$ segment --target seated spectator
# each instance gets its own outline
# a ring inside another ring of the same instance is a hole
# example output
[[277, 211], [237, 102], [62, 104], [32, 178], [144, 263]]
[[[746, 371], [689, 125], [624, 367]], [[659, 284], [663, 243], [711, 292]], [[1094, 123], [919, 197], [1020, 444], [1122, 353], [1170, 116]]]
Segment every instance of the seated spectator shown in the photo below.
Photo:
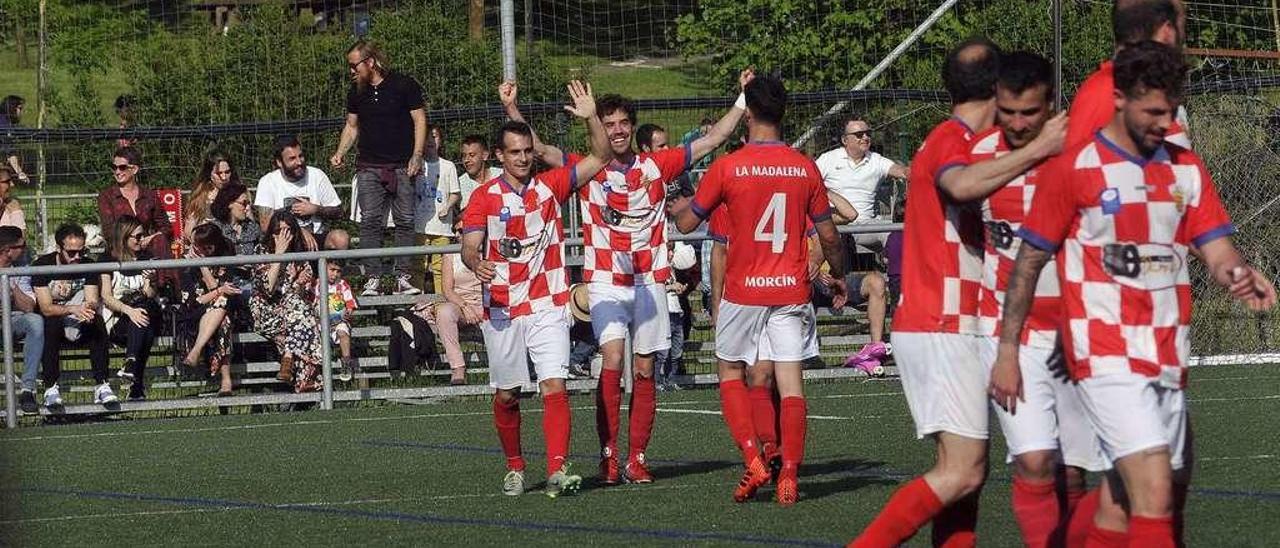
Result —
[[242, 184], [238, 174], [224, 153], [213, 151], [206, 156], [200, 172], [193, 185], [193, 189], [186, 202], [186, 213], [183, 224], [183, 240], [190, 242], [192, 231], [198, 226], [216, 219], [210, 210], [219, 191], [231, 183]]
[[[37, 312], [35, 296], [29, 276], [15, 276], [10, 278], [10, 323], [14, 340], [24, 340], [24, 353], [21, 390], [19, 397], [19, 406], [24, 413], [34, 413], [38, 411], [35, 395], [39, 366], [44, 344], [44, 320]], [[0, 226], [0, 269], [15, 266], [26, 250], [26, 243], [22, 231], [12, 226]]]
[[[118, 374], [123, 379], [132, 382], [128, 397], [131, 401], [145, 399], [145, 370], [161, 319], [160, 307], [156, 299], [155, 270], [122, 271], [100, 274], [100, 285], [103, 304], [103, 317], [109, 340], [124, 347], [125, 353], [123, 365]], [[116, 220], [108, 245], [108, 251], [102, 259], [106, 262], [122, 262], [148, 260], [152, 257], [140, 244], [146, 237], [140, 220], [126, 214]]]
[[293, 234], [304, 250], [318, 250], [320, 242], [324, 242], [329, 223], [342, 217], [341, 202], [328, 176], [322, 170], [307, 165], [300, 143], [295, 136], [280, 136], [275, 139], [274, 146], [275, 157], [273, 161], [277, 169], [263, 176], [258, 183], [255, 205], [261, 229], [266, 233], [272, 214], [283, 209], [289, 212], [305, 231]]
[[[184, 368], [194, 369], [202, 357], [207, 360], [210, 374], [220, 378], [219, 396], [231, 395], [233, 388], [230, 365], [232, 326], [231, 318], [238, 301], [243, 306], [243, 292], [251, 287], [247, 271], [241, 268], [217, 267], [194, 267], [184, 270], [180, 280], [181, 303], [178, 314], [178, 330], [184, 340], [193, 341], [182, 361]], [[192, 244], [187, 253], [187, 258], [219, 257], [235, 255], [231, 244], [214, 224], [206, 223], [192, 231]]]
[[217, 195], [210, 207], [213, 218], [212, 222], [231, 243], [236, 255], [253, 255], [262, 234], [259, 224], [250, 218], [251, 199], [247, 188], [239, 182], [229, 182]]
[[[879, 360], [889, 353], [888, 346], [883, 343], [883, 337], [887, 308], [887, 285], [885, 277], [876, 271], [848, 272], [844, 278], [848, 294], [847, 305], [855, 307], [866, 306], [871, 342], [849, 358], [845, 365], [853, 367], [862, 362], [876, 361], [873, 365], [879, 365]], [[819, 243], [815, 235], [810, 237], [810, 271], [812, 287], [811, 297], [814, 307], [833, 307], [833, 300], [830, 288], [832, 280], [826, 270], [826, 265], [823, 261]]]
[[25, 234], [26, 228], [26, 220], [20, 201], [11, 195], [13, 187], [16, 182], [15, 177], [10, 169], [6, 167], [0, 167], [0, 226], [12, 226], [17, 228]]
[[[292, 382], [296, 393], [314, 391], [322, 388], [318, 380], [321, 363], [321, 334], [314, 304], [315, 296], [313, 286], [316, 278], [311, 264], [304, 262], [277, 262], [254, 266], [254, 290], [249, 303], [255, 331], [275, 344], [281, 360], [281, 366], [277, 378], [283, 382]], [[306, 251], [297, 218], [287, 210], [276, 210], [270, 219], [256, 254], [282, 254]]]
[[345, 382], [350, 381], [359, 373], [358, 363], [352, 355], [351, 338], [351, 326], [352, 314], [358, 307], [349, 283], [343, 278], [343, 262], [335, 260], [326, 262], [328, 281], [328, 292], [327, 299], [330, 316], [330, 336], [334, 343], [339, 345], [342, 368], [338, 379]]
[[[94, 392], [94, 403], [111, 404], [119, 401], [108, 382], [108, 352], [105, 328], [98, 310], [100, 304], [99, 289], [100, 280], [98, 274], [59, 274], [32, 276], [32, 284], [39, 310], [44, 317], [45, 342], [42, 355], [42, 376], [45, 384], [44, 403], [47, 408], [56, 409], [63, 406], [58, 383], [60, 376], [60, 351], [69, 343], [83, 342], [89, 347], [92, 373], [97, 386]], [[47, 266], [91, 263], [85, 247], [86, 234], [83, 228], [73, 223], [67, 223], [58, 227], [55, 233], [56, 250], [33, 261], [32, 266]]]
[[113, 155], [111, 167], [115, 185], [101, 191], [97, 197], [100, 219], [100, 229], [104, 235], [112, 235], [115, 222], [124, 215], [130, 215], [141, 221], [146, 235], [141, 247], [150, 251], [154, 258], [171, 258], [170, 243], [171, 223], [154, 190], [138, 184], [138, 176], [141, 170], [142, 154], [134, 147], [121, 147]]
[[691, 245], [681, 242], [674, 242], [669, 247], [669, 263], [672, 269], [672, 274], [666, 284], [671, 332], [669, 349], [658, 352], [655, 358], [656, 378], [659, 390], [679, 390], [678, 385], [674, 381], [674, 376], [683, 374], [683, 352], [686, 333], [684, 326], [689, 305], [688, 296], [698, 287], [701, 277], [696, 251]]
[[451, 384], [457, 385], [466, 384], [465, 361], [460, 347], [459, 326], [477, 326], [484, 318], [482, 299], [481, 283], [474, 273], [463, 264], [459, 254], [447, 254], [442, 256], [441, 264], [442, 294], [445, 300], [435, 303], [429, 310], [428, 321], [441, 341], [451, 370]]

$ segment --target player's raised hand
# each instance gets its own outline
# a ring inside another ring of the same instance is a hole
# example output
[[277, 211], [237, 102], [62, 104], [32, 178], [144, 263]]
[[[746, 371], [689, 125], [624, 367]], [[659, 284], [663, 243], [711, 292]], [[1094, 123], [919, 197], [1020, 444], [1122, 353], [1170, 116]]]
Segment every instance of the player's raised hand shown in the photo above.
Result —
[[500, 101], [504, 107], [510, 107], [516, 104], [518, 93], [518, 84], [514, 81], [508, 80], [501, 83], [498, 89]]
[[1066, 111], [1059, 113], [1046, 121], [1040, 132], [1031, 144], [1036, 146], [1040, 157], [1044, 158], [1058, 154], [1062, 151], [1066, 139], [1068, 124], [1068, 117]]
[[1002, 344], [999, 348], [996, 360], [993, 366], [989, 386], [989, 396], [998, 405], [1010, 413], [1015, 415], [1018, 401], [1025, 401], [1021, 373], [1018, 361], [1018, 347], [1014, 345], [1006, 345]]
[[592, 93], [592, 89], [589, 83], [573, 80], [567, 86], [571, 99], [573, 104], [564, 106], [565, 110], [579, 118], [586, 119], [596, 115], [596, 104]]
[[755, 76], [753, 68], [749, 67], [740, 72], [739, 79], [740, 91], [745, 91], [745, 87], [753, 80]]
[[1231, 270], [1232, 282], [1228, 289], [1234, 297], [1242, 301], [1253, 311], [1264, 311], [1273, 307], [1276, 303], [1277, 298], [1274, 285], [1266, 276], [1249, 266], [1237, 266]]

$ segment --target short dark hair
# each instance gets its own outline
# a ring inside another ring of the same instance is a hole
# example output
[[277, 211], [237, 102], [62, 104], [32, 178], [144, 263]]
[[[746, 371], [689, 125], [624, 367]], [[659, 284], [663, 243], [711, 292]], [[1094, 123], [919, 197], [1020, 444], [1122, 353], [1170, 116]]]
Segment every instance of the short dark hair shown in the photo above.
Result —
[[16, 121], [17, 117], [17, 111], [18, 107], [24, 105], [25, 101], [21, 96], [13, 95], [7, 95], [3, 100], [1, 113], [3, 114], [12, 121]]
[[[944, 63], [942, 79], [954, 105], [973, 101], [990, 99], [994, 96], [996, 79], [999, 71], [1000, 48], [992, 41], [984, 37], [974, 37], [957, 44], [947, 55]], [[974, 48], [981, 48], [982, 51], [974, 52]]]
[[1114, 63], [1114, 86], [1128, 97], [1133, 98], [1153, 90], [1161, 90], [1171, 99], [1181, 98], [1188, 68], [1180, 52], [1176, 48], [1154, 41], [1148, 40], [1129, 45], [1117, 53]]
[[749, 82], [744, 91], [747, 107], [751, 112], [755, 120], [762, 122], [780, 126], [784, 117], [786, 108], [787, 94], [784, 84], [780, 79], [766, 75], [758, 75]]
[[84, 229], [78, 224], [71, 222], [67, 222], [58, 226], [55, 232], [55, 241], [58, 247], [62, 247], [67, 239], [71, 237], [76, 237], [82, 239], [86, 239], [87, 235]]
[[464, 136], [461, 142], [461, 146], [476, 144], [480, 145], [483, 148], [488, 149], [489, 145], [486, 137], [479, 134], [469, 134]]
[[0, 250], [16, 244], [23, 240], [23, 231], [17, 227], [5, 225], [7, 226], [0, 226]]
[[214, 200], [210, 206], [210, 214], [216, 219], [227, 224], [231, 222], [229, 206], [233, 203], [248, 191], [247, 187], [238, 181], [230, 181], [220, 190], [216, 194]]
[[598, 117], [602, 118], [621, 110], [626, 114], [628, 120], [634, 125], [637, 121], [637, 108], [635, 102], [625, 97], [615, 94], [606, 94], [596, 100]]
[[113, 154], [113, 158], [122, 158], [127, 160], [130, 165], [141, 167], [142, 163], [142, 155], [140, 150], [132, 146], [124, 146], [116, 149]]
[[214, 249], [208, 256], [215, 257], [228, 256], [232, 256], [236, 254], [233, 245], [225, 236], [219, 227], [211, 223], [205, 223], [194, 228], [192, 232], [192, 241], [197, 246], [210, 246]]
[[652, 147], [652, 140], [654, 132], [667, 132], [664, 128], [658, 125], [646, 123], [638, 127], [635, 136], [637, 146], [643, 149]]
[[1113, 4], [1112, 22], [1114, 39], [1117, 46], [1124, 46], [1128, 44], [1152, 39], [1159, 28], [1165, 24], [1176, 25], [1179, 9], [1172, 0], [1116, 0]]
[[1027, 51], [1015, 51], [1001, 55], [999, 65], [997, 86], [1016, 94], [1020, 94], [1034, 87], [1042, 85], [1046, 87], [1046, 98], [1052, 98], [1054, 91], [1054, 77], [1052, 63], [1043, 56]]
[[302, 146], [297, 136], [292, 134], [284, 134], [276, 136], [273, 142], [274, 160], [282, 160], [284, 149]]
[[511, 121], [507, 121], [496, 131], [494, 139], [496, 148], [500, 150], [505, 150], [505, 134], [510, 133], [522, 136], [532, 138], [533, 134], [532, 128], [526, 122]]
[[131, 109], [134, 100], [134, 96], [125, 94], [127, 95], [118, 95], [113, 104], [114, 110], [118, 113], [122, 111]]

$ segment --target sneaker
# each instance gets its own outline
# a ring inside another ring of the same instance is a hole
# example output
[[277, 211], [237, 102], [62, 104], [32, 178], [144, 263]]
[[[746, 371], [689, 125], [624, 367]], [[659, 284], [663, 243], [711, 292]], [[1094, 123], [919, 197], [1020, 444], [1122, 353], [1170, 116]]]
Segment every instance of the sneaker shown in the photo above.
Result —
[[756, 456], [747, 467], [737, 486], [734, 491], [733, 496], [735, 502], [744, 502], [753, 498], [759, 488], [769, 482], [770, 478], [769, 472], [762, 458]]
[[573, 494], [577, 492], [581, 486], [582, 478], [577, 475], [572, 475], [568, 473], [570, 466], [567, 462], [557, 471], [548, 477], [545, 493], [549, 498], [555, 498], [562, 494]]
[[125, 358], [123, 365], [117, 373], [117, 376], [122, 380], [132, 382], [135, 380], [135, 376], [131, 371], [132, 368], [136, 361], [135, 359], [130, 357], [131, 358]]
[[410, 276], [406, 274], [401, 274], [396, 276], [396, 287], [395, 294], [400, 295], [417, 295], [423, 292], [410, 282]]
[[104, 383], [95, 387], [94, 396], [94, 403], [106, 405], [118, 402], [118, 399], [109, 383]]
[[349, 358], [347, 359], [342, 359], [340, 371], [336, 378], [340, 381], [345, 382], [350, 382], [354, 377], [354, 369], [353, 365], [354, 359]]
[[616, 454], [616, 450], [607, 447], [602, 450], [600, 465], [600, 472], [601, 482], [607, 485], [614, 485], [619, 483], [621, 479], [620, 477], [619, 462]]
[[591, 373], [588, 365], [584, 364], [570, 364], [568, 371], [569, 378], [579, 379], [591, 377]]
[[775, 493], [777, 503], [785, 507], [794, 505], [798, 499], [798, 482], [794, 471], [782, 475], [778, 481]]
[[380, 279], [376, 276], [372, 276], [365, 281], [364, 288], [360, 296], [378, 296], [382, 295], [380, 288]]
[[146, 398], [145, 391], [140, 384], [135, 384], [130, 387], [127, 399], [132, 402], [144, 401]]
[[60, 395], [59, 386], [55, 384], [44, 391], [43, 401], [46, 408], [63, 407], [63, 401]]
[[525, 481], [523, 471], [517, 470], [511, 470], [506, 473], [503, 482], [503, 494], [510, 496], [518, 496], [523, 494], [525, 490]]
[[623, 472], [624, 478], [629, 483], [644, 484], [653, 483], [653, 478], [647, 467], [645, 460], [645, 455], [639, 452], [635, 457], [630, 459]]
[[23, 389], [19, 396], [19, 408], [24, 413], [33, 414], [38, 412], [38, 405], [33, 390]]

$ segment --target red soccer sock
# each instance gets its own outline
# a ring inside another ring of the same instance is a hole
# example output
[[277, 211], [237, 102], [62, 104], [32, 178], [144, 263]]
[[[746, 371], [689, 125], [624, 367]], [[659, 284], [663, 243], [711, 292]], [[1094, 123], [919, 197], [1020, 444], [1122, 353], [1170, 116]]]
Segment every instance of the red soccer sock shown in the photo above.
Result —
[[525, 462], [522, 456], [521, 443], [521, 417], [518, 399], [513, 399], [507, 403], [502, 403], [495, 397], [493, 404], [494, 422], [503, 451], [506, 458], [506, 465], [509, 470], [524, 470]]
[[896, 491], [880, 513], [857, 538], [847, 545], [852, 548], [881, 548], [889, 546], [898, 546], [913, 536], [917, 530], [942, 510], [942, 504], [935, 493], [923, 478], [916, 478]]
[[933, 546], [948, 548], [970, 548], [976, 546], [976, 525], [978, 518], [979, 501], [981, 488], [945, 507], [934, 517], [932, 533]]
[[656, 411], [656, 386], [654, 377], [642, 377], [636, 376], [633, 380], [629, 419], [629, 451], [630, 459], [634, 460], [639, 454], [645, 453], [652, 433]]
[[621, 378], [621, 370], [602, 369], [598, 383], [598, 389], [596, 393], [596, 420], [597, 432], [601, 449], [609, 447], [616, 456], [616, 444], [618, 432], [620, 407], [622, 395]]
[[1127, 546], [1128, 540], [1128, 534], [1124, 532], [1100, 528], [1095, 525], [1090, 528], [1087, 532], [1087, 536], [1084, 545], [1087, 548], [1123, 548]]
[[749, 465], [753, 459], [759, 456], [759, 447], [753, 421], [751, 406], [745, 383], [741, 380], [729, 380], [720, 382], [720, 396], [722, 408], [722, 414], [730, 433], [743, 456], [745, 464]]
[[807, 429], [807, 402], [803, 396], [793, 396], [782, 399], [781, 404], [782, 444], [782, 462], [783, 468], [792, 471], [797, 470], [803, 459]]
[[562, 468], [567, 456], [570, 438], [570, 414], [568, 396], [565, 391], [543, 396], [544, 413], [543, 418], [543, 426], [547, 455], [547, 471], [548, 477]]
[[1130, 516], [1129, 523], [1128, 546], [1144, 548], [1171, 548], [1175, 547], [1174, 530], [1174, 520], [1172, 516], [1156, 517]]
[[754, 427], [766, 459], [771, 458], [778, 453], [779, 449], [778, 445], [777, 416], [775, 404], [773, 398], [773, 390], [762, 386], [751, 386], [748, 390]]
[[1101, 488], [1097, 487], [1088, 491], [1075, 506], [1067, 520], [1066, 542], [1067, 546], [1075, 547], [1084, 545], [1092, 535], [1091, 531], [1096, 528], [1094, 524], [1094, 518], [1100, 505]]
[[1012, 506], [1015, 517], [1021, 531], [1024, 544], [1031, 548], [1042, 548], [1049, 544], [1050, 537], [1060, 521], [1057, 495], [1055, 491], [1055, 482], [1051, 480], [1047, 482], [1031, 482], [1015, 475], [1013, 479], [1012, 494]]
[[1064, 521], [1070, 517], [1079, 503], [1089, 492], [1090, 492], [1085, 485], [1069, 485], [1066, 489], [1064, 498], [1066, 505], [1066, 509], [1062, 514]]

